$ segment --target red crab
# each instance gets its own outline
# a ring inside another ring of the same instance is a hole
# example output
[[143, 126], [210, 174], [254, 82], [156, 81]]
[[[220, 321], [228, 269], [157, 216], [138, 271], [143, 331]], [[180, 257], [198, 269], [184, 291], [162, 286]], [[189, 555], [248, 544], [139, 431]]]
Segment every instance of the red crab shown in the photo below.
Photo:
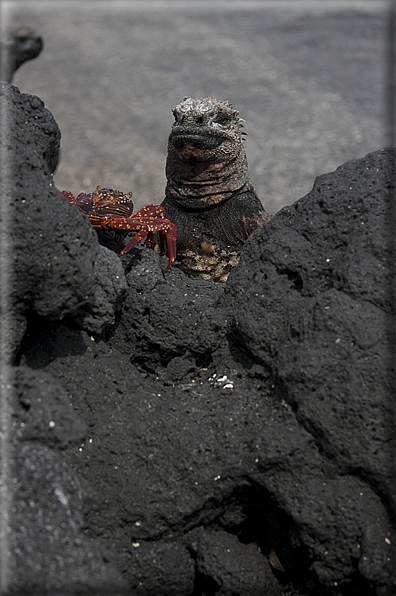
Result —
[[161, 255], [168, 254], [169, 262], [167, 269], [176, 260], [176, 226], [168, 219], [164, 208], [154, 204], [143, 207], [133, 216], [134, 204], [131, 199], [132, 192], [125, 194], [118, 190], [108, 189], [97, 186], [96, 190], [90, 194], [80, 193], [76, 199], [70, 191], [62, 191], [64, 196], [83, 213], [89, 217], [92, 225], [95, 229], [107, 229], [117, 231], [137, 231], [135, 235], [121, 252], [120, 256], [128, 252], [147, 236], [146, 245], [150, 248], [154, 248], [155, 244], [153, 236], [154, 231], [159, 233]]

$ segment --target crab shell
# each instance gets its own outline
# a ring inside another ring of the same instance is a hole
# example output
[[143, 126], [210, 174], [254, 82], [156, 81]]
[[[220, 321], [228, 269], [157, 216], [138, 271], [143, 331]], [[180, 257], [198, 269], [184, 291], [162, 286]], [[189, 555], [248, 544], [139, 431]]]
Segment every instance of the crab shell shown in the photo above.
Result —
[[146, 237], [146, 245], [150, 248], [154, 248], [155, 244], [153, 236], [155, 232], [159, 233], [161, 254], [167, 254], [169, 258], [169, 266], [176, 260], [176, 240], [177, 234], [176, 227], [167, 217], [165, 209], [159, 205], [152, 204], [142, 208], [137, 213], [133, 215], [134, 204], [131, 199], [132, 191], [125, 194], [118, 190], [108, 189], [98, 186], [93, 193], [80, 193], [76, 199], [70, 191], [62, 191], [63, 195], [80, 211], [89, 217], [92, 225], [95, 229], [107, 229], [122, 232], [137, 232], [124, 249], [120, 252], [120, 256], [127, 253], [142, 240]]

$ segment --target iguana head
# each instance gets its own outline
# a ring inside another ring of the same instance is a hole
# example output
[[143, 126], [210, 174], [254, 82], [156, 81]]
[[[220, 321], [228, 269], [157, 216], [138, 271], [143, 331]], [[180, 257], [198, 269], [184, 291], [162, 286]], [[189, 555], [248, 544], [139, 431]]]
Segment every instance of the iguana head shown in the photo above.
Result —
[[222, 201], [241, 188], [247, 181], [247, 162], [243, 142], [242, 122], [237, 111], [226, 101], [220, 101], [214, 98], [198, 98], [186, 97], [172, 110], [175, 118], [168, 141], [168, 152], [166, 172], [168, 181], [168, 196], [184, 206], [199, 206], [212, 205]]
[[214, 156], [206, 151], [215, 152], [218, 147], [224, 143], [238, 145], [242, 143], [241, 121], [238, 112], [226, 101], [222, 101], [212, 98], [199, 98], [185, 97], [182, 102], [172, 110], [175, 120], [170, 134], [169, 141], [178, 152], [181, 159], [187, 161], [195, 160], [200, 161], [208, 158], [212, 160]]

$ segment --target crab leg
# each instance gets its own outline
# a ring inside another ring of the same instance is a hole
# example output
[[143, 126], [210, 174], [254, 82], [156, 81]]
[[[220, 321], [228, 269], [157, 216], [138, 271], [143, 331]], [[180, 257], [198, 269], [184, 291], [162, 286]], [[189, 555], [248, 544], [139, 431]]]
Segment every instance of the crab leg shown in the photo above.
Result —
[[63, 195], [67, 198], [72, 205], [76, 205], [76, 199], [73, 194], [69, 191], [61, 191]]
[[165, 209], [159, 205], [151, 204], [144, 207], [137, 212], [133, 217], [133, 219], [138, 219], [144, 217], [150, 217], [154, 219], [167, 219], [167, 217]]
[[147, 227], [148, 226], [143, 226], [135, 235], [129, 242], [124, 249], [120, 252], [120, 256], [127, 253], [128, 252], [134, 247], [150, 233]]
[[160, 238], [160, 245], [162, 250], [165, 250], [164, 254], [167, 253], [169, 258], [170, 263], [173, 263], [176, 259], [176, 245], [177, 233], [175, 224], [171, 223], [170, 222], [168, 230], [162, 230], [159, 232]]
[[[146, 245], [148, 248], [155, 249], [155, 244], [153, 232], [149, 232], [147, 236], [146, 243]], [[160, 254], [164, 254], [166, 253], [162, 253]]]

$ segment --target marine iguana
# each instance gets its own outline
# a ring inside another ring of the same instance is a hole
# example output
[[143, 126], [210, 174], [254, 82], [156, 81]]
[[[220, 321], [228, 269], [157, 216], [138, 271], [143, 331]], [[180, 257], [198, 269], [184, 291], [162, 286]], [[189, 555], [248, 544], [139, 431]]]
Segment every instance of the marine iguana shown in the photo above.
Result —
[[259, 199], [249, 178], [246, 154], [243, 143], [242, 120], [229, 102], [210, 98], [199, 98], [185, 97], [182, 102], [173, 109], [175, 120], [169, 136], [166, 169], [167, 182], [165, 199], [162, 203], [170, 220], [177, 225], [177, 265], [190, 276], [218, 282], [225, 282], [229, 272], [238, 262], [241, 249], [248, 236], [258, 227], [271, 219]]

